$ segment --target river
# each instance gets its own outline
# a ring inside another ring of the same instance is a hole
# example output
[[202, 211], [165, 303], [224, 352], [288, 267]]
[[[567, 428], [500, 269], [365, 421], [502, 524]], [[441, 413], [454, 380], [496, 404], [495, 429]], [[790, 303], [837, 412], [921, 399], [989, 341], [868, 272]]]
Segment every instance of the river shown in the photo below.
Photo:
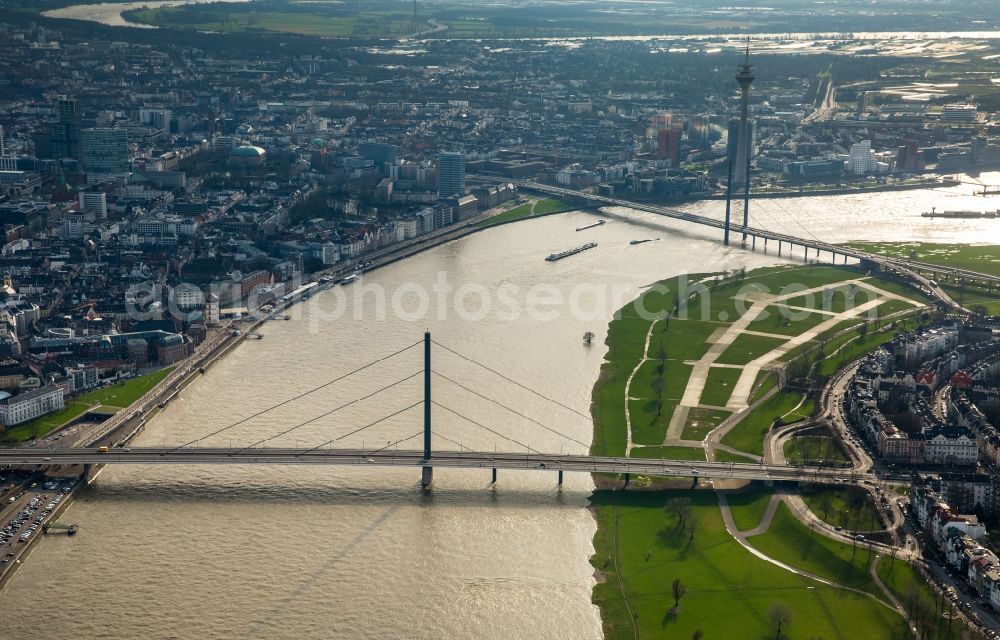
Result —
[[[489, 471], [438, 470], [431, 493], [420, 492], [417, 470], [355, 467], [108, 467], [61, 519], [81, 525], [79, 535], [46, 537], [0, 597], [4, 638], [332, 638], [601, 638], [600, 615], [590, 600], [594, 579], [589, 563], [595, 524], [586, 507], [592, 484], [588, 476], [570, 476], [560, 492], [552, 472], [501, 472], [497, 487], [489, 487]], [[609, 293], [601, 304], [589, 303], [612, 288], [623, 302], [649, 283], [670, 275], [773, 264], [777, 258], [720, 246], [711, 231], [641, 213], [617, 210], [606, 225], [577, 233], [574, 228], [593, 222], [594, 214], [577, 212], [507, 225], [469, 236], [366, 275], [363, 282], [319, 294], [295, 309], [293, 321], [266, 324], [263, 340], [245, 342], [155, 418], [136, 444], [180, 443], [197, 438], [419, 340], [426, 328], [444, 345], [468, 355], [576, 411], [586, 413], [602, 359], [608, 318], [619, 302]], [[751, 210], [764, 219], [783, 215], [790, 233], [801, 223], [827, 239], [932, 239], [1000, 242], [1000, 220], [947, 221], [919, 219], [919, 210], [1000, 202], [966, 195], [970, 186], [951, 189], [763, 201]], [[435, 400], [534, 449], [580, 451], [591, 436], [587, 420], [438, 348], [434, 351], [434, 370], [563, 433], [565, 439], [435, 377]], [[254, 442], [420, 370], [420, 350], [413, 349], [342, 382], [204, 441], [205, 445]], [[318, 444], [405, 407], [419, 398], [419, 375], [379, 395], [303, 427], [269, 444]], [[377, 284], [400, 297], [405, 316], [418, 306], [417, 288], [430, 289], [443, 276], [462, 296], [466, 317], [432, 304], [429, 318], [376, 317], [375, 292], [336, 318], [340, 297]], [[524, 449], [435, 407], [435, 439], [441, 448]], [[379, 446], [420, 430], [418, 407], [336, 444], [340, 446]], [[509, 313], [513, 305], [527, 306], [529, 289], [537, 287], [536, 301], [583, 291], [577, 301], [536, 306], [535, 313]], [[553, 264], [543, 260], [546, 254], [589, 241], [599, 247]], [[505, 286], [511, 298], [484, 311], [481, 302]], [[719, 215], [721, 202], [692, 205], [697, 212]], [[588, 329], [597, 335], [592, 347], [583, 346], [580, 336]], [[628, 240], [659, 237], [659, 241], [630, 247]]]
[[[664, 34], [629, 36], [625, 35], [599, 36], [519, 38], [518, 40], [543, 40], [557, 42], [571, 42], [587, 40], [628, 41], [681, 40], [692, 41], [745, 41], [748, 36], [756, 41], [797, 41], [802, 42], [825, 41], [879, 41], [892, 40], [915, 41], [944, 40], [983, 40], [1000, 38], [1000, 30], [980, 30], [976, 31], [936, 31], [854, 32], [848, 33], [826, 32], [752, 33]], [[141, 8], [154, 8], [214, 2], [245, 2], [253, 0], [146, 0], [137, 2], [84, 4], [70, 6], [43, 12], [46, 17], [92, 21], [112, 26], [125, 26], [147, 28], [156, 28], [155, 26], [127, 21], [121, 12]]]
[[144, 28], [158, 28], [154, 25], [150, 25], [128, 21], [123, 17], [122, 12], [145, 8], [154, 9], [165, 7], [214, 2], [246, 2], [251, 0], [147, 0], [136, 2], [83, 4], [64, 7], [43, 12], [44, 17], [81, 20], [95, 22], [111, 26], [124, 26]]

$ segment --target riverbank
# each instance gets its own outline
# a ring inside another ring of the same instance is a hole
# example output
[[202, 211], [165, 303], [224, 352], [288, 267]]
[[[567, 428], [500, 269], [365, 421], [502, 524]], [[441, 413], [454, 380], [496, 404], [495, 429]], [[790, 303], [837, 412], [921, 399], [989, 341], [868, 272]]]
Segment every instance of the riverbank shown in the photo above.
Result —
[[[776, 371], [826, 337], [870, 320], [864, 312], [878, 306], [881, 317], [920, 307], [924, 299], [907, 300], [908, 289], [896, 283], [872, 279], [853, 267], [808, 266], [767, 268], [723, 276], [698, 276], [661, 282], [621, 309], [609, 325], [605, 363], [593, 391], [593, 454], [677, 458], [684, 449], [704, 460], [705, 452], [760, 456], [764, 437], [776, 414], [790, 422], [813, 411], [807, 394], [782, 391], [766, 381]], [[597, 490], [592, 499], [597, 526], [592, 565], [605, 579], [594, 588], [593, 600], [600, 608], [606, 638], [656, 637], [667, 631], [671, 637], [690, 637], [698, 629], [708, 637], [756, 637], [774, 633], [767, 623], [771, 607], [786, 606], [796, 620], [809, 620], [808, 632], [840, 638], [849, 627], [851, 637], [888, 637], [907, 625], [887, 602], [875, 606], [870, 599], [881, 591], [853, 562], [846, 573], [842, 570], [851, 545], [811, 536], [785, 525], [769, 533], [758, 517], [737, 546], [722, 519], [728, 507], [721, 509], [713, 491], [723, 484], [698, 482], [687, 491], [658, 491], [644, 478], [632, 478], [629, 491]], [[753, 541], [781, 542], [792, 531], [798, 536], [788, 543], [810, 548], [805, 571], [753, 549]], [[685, 591], [678, 606], [672, 602], [669, 586], [677, 578]], [[724, 617], [711, 613], [722, 610], [738, 612]]]

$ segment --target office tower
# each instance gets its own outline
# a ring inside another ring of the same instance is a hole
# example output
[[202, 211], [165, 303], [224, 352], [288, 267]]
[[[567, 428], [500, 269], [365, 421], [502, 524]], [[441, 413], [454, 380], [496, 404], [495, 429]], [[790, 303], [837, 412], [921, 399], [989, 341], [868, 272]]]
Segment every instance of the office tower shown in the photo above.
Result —
[[863, 175], [875, 173], [877, 169], [877, 163], [874, 152], [871, 148], [871, 141], [865, 140], [852, 145], [849, 154], [849, 162], [850, 172], [855, 175]]
[[81, 114], [78, 101], [74, 99], [70, 99], [65, 96], [59, 96], [57, 109], [58, 121], [50, 125], [51, 157], [57, 159], [71, 159], [79, 161], [81, 157]]
[[0, 125], [0, 156], [5, 155], [6, 151], [4, 135], [4, 130], [2, 125]]
[[438, 155], [437, 172], [439, 197], [448, 197], [465, 194], [465, 160], [462, 152], [443, 152]]
[[680, 152], [681, 128], [676, 126], [672, 126], [658, 131], [657, 158], [663, 160], [669, 160], [671, 163], [671, 168], [677, 168], [680, 163]]
[[81, 134], [81, 159], [84, 170], [89, 173], [118, 173], [127, 172], [129, 168], [129, 154], [126, 131], [122, 129], [92, 128], [83, 130]]
[[85, 214], [93, 214], [99, 218], [106, 218], [108, 213], [107, 208], [106, 194], [102, 191], [83, 191], [79, 193], [79, 202], [81, 212]]
[[391, 165], [398, 159], [398, 147], [393, 144], [374, 142], [364, 142], [359, 147], [359, 153], [361, 157], [367, 160], [371, 160], [380, 170], [384, 170], [385, 165]]

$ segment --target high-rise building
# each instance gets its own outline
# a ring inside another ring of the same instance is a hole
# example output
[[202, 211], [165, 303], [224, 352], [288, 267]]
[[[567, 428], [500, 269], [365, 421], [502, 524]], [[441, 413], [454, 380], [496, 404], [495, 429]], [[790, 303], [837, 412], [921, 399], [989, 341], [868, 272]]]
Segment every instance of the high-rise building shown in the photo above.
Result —
[[6, 150], [4, 134], [4, 130], [2, 125], [0, 125], [0, 156], [4, 155], [6, 154]]
[[50, 125], [51, 157], [57, 159], [71, 159], [79, 161], [81, 157], [81, 114], [78, 101], [74, 99], [70, 99], [65, 96], [59, 96], [57, 110], [58, 120]]
[[871, 141], [865, 140], [852, 145], [849, 154], [849, 162], [850, 172], [855, 175], [865, 175], [877, 172], [878, 166], [874, 152], [871, 148]]
[[441, 152], [438, 157], [437, 167], [438, 193], [440, 198], [463, 195], [465, 190], [465, 158], [461, 152]]
[[672, 169], [679, 167], [680, 161], [680, 151], [681, 131], [680, 127], [672, 126], [658, 131], [657, 152], [657, 158], [663, 160], [670, 160]]
[[79, 193], [79, 201], [81, 212], [85, 214], [92, 214], [100, 218], [107, 218], [107, 207], [106, 194], [102, 191], [83, 191]]
[[896, 160], [896, 169], [899, 171], [923, 171], [925, 168], [924, 151], [919, 150], [916, 140], [908, 139], [903, 141], [903, 145], [899, 147]]
[[359, 147], [359, 153], [361, 157], [367, 160], [371, 160], [380, 170], [384, 170], [385, 165], [394, 164], [398, 157], [398, 147], [393, 144], [374, 142], [363, 142]]
[[81, 159], [84, 170], [89, 173], [120, 173], [127, 172], [129, 168], [129, 152], [127, 138], [126, 129], [98, 128], [84, 129], [81, 133]]

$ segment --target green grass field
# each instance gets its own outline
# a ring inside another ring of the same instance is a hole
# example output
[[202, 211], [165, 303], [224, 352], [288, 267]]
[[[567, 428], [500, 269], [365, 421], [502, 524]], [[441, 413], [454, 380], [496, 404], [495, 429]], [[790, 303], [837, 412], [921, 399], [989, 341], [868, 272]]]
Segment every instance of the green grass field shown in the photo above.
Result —
[[727, 494], [727, 499], [733, 518], [734, 523], [739, 531], [749, 531], [760, 525], [773, 493], [772, 489], [761, 487], [752, 487], [741, 492]]
[[123, 383], [90, 392], [79, 396], [76, 400], [81, 403], [106, 405], [121, 408], [129, 406], [147, 392], [154, 387], [172, 371], [175, 367], [168, 367], [127, 381]]
[[[789, 639], [876, 637], [908, 637], [901, 617], [861, 595], [830, 588], [754, 558], [725, 532], [715, 500], [704, 491], [667, 493], [597, 492], [593, 498], [598, 520], [594, 564], [608, 579], [595, 587], [594, 598], [601, 609], [607, 638], [624, 638], [645, 637], [687, 638], [699, 627], [707, 638], [764, 638], [767, 633], [766, 611], [776, 600], [790, 607], [809, 624], [788, 629]], [[652, 316], [662, 318], [674, 310], [678, 281], [668, 281], [666, 290], [650, 290], [617, 313], [609, 328], [607, 357], [593, 392], [594, 442], [591, 450], [598, 455], [623, 455], [625, 448], [625, 382], [644, 357], [652, 358], [636, 370], [629, 400], [634, 443], [632, 457], [702, 461], [704, 449], [663, 446], [667, 425], [690, 377], [691, 365], [708, 351], [710, 337], [737, 319], [751, 304], [734, 296], [749, 285], [768, 292], [836, 285], [846, 279], [864, 278], [857, 270], [811, 266], [759, 269], [742, 277], [734, 276], [695, 296], [684, 317], [657, 321], [651, 335], [649, 353], [643, 351]], [[784, 562], [869, 593], [881, 594], [868, 572], [868, 551], [820, 537], [794, 519], [782, 504], [771, 529], [749, 541]], [[776, 393], [744, 417], [723, 439], [723, 444], [759, 456], [765, 435], [776, 417], [788, 424], [813, 413], [813, 403], [798, 393]], [[785, 339], [743, 334], [724, 352], [719, 364], [743, 365], [784, 343]], [[771, 491], [756, 488], [729, 498], [739, 529], [751, 530], [760, 523]], [[740, 373], [740, 368], [712, 367], [700, 401], [703, 405], [724, 406]], [[730, 415], [727, 410], [690, 409], [681, 437], [698, 442]], [[674, 533], [664, 506], [671, 496], [688, 496], [694, 503], [695, 536]], [[757, 329], [790, 337], [827, 319], [815, 312], [789, 324], [765, 320]], [[859, 341], [844, 353], [844, 360], [891, 337], [872, 328], [862, 340], [853, 332], [837, 344]], [[674, 612], [668, 586], [675, 576], [692, 584], [679, 609]], [[755, 400], [777, 386], [777, 373], [768, 370], [757, 377]], [[717, 449], [715, 456], [718, 461], [750, 462], [748, 458]], [[725, 607], [727, 616], [710, 616], [711, 607]], [[615, 512], [619, 552], [615, 555]], [[841, 304], [831, 294], [830, 305]]]
[[960, 245], [911, 242], [909, 243], [852, 243], [848, 245], [865, 251], [893, 257], [910, 259], [930, 264], [949, 266], [1000, 276], [1000, 245]]
[[715, 362], [719, 364], [745, 365], [785, 343], [787, 340], [776, 338], [746, 334], [740, 334]]
[[731, 415], [729, 411], [695, 408], [690, 409], [682, 433], [682, 439], [696, 441], [701, 441], [714, 429], [720, 425], [723, 421]]
[[861, 543], [855, 545], [838, 542], [813, 531], [794, 517], [786, 505], [781, 503], [767, 532], [748, 538], [750, 544], [771, 557], [842, 585], [869, 593], [885, 601], [885, 596], [872, 579], [869, 570], [872, 555], [869, 549]]
[[794, 437], [785, 443], [784, 452], [786, 458], [790, 464], [814, 464], [821, 463], [838, 465], [850, 462], [834, 439], [828, 436], [803, 435]]
[[701, 404], [720, 407], [725, 407], [730, 397], [733, 389], [742, 374], [742, 369], [738, 369], [722, 367], [711, 367], [700, 400]]
[[[592, 562], [605, 579], [594, 588], [594, 600], [601, 608], [605, 637], [609, 640], [633, 640], [639, 638], [691, 638], [695, 630], [701, 630], [706, 638], [747, 638], [753, 640], [775, 637], [766, 612], [776, 603], [789, 607], [793, 620], [787, 629], [788, 637], [796, 640], [814, 637], [837, 638], [888, 638], [903, 622], [901, 617], [860, 595], [839, 590], [793, 574], [757, 558], [733, 541], [725, 529], [715, 496], [708, 491], [646, 492], [598, 492], [592, 498], [598, 525]], [[666, 509], [669, 500], [680, 497], [690, 500], [690, 523], [679, 529], [679, 520]], [[670, 583], [676, 577], [688, 590], [674, 611]]]
[[661, 446], [646, 446], [634, 448], [629, 457], [649, 459], [684, 460], [691, 460], [704, 461], [706, 458], [704, 449], [697, 447]]
[[867, 532], [883, 530], [875, 503], [870, 494], [859, 487], [849, 486], [836, 487], [826, 486], [814, 486], [802, 489], [802, 497], [813, 513], [829, 524], [842, 527], [847, 530]]
[[730, 431], [722, 439], [722, 443], [739, 450], [758, 455], [762, 453], [764, 437], [776, 417], [786, 423], [790, 423], [811, 415], [814, 409], [814, 404], [810, 399], [803, 400], [802, 394], [788, 393], [778, 393], [761, 404], [747, 415]]
[[543, 199], [536, 202], [531, 202], [523, 204], [492, 217], [477, 224], [478, 227], [485, 227], [546, 215], [575, 210], [572, 206], [558, 199]]

